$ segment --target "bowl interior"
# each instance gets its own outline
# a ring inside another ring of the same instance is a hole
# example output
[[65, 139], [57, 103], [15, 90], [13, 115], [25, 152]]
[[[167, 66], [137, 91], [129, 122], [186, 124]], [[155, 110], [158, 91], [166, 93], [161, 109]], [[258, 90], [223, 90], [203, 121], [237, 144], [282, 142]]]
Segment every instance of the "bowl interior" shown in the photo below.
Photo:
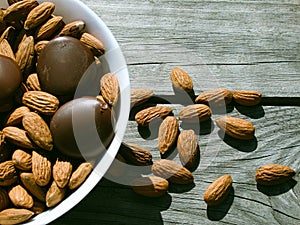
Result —
[[[106, 52], [104, 56], [100, 56], [105, 60], [109, 68], [109, 71], [113, 73], [117, 76], [120, 88], [120, 97], [119, 115], [123, 116], [117, 116], [117, 120], [115, 128], [115, 136], [112, 142], [106, 152], [94, 167], [94, 169], [85, 182], [74, 192], [54, 208], [49, 209], [41, 214], [34, 217], [29, 221], [26, 224], [30, 225], [37, 224], [37, 225], [49, 223], [68, 211], [78, 203], [91, 191], [104, 175], [110, 166], [117, 153], [126, 129], [130, 107], [130, 82], [126, 62], [117, 42], [112, 33], [101, 19], [90, 9], [84, 4], [78, 0], [46, 0], [53, 2], [56, 6], [54, 14], [62, 16], [65, 23], [71, 22], [80, 19], [85, 21], [86, 25], [86, 31], [87, 31], [103, 41], [106, 48]], [[6, 1], [0, 1], [0, 7], [6, 8], [7, 4]], [[40, 3], [47, 1], [45, 0], [36, 0]]]

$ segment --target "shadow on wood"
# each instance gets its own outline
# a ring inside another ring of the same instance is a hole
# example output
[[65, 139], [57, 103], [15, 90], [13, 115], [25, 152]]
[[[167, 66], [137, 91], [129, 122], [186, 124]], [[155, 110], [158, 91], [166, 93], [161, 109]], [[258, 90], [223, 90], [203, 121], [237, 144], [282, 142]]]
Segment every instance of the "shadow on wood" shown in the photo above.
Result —
[[257, 190], [268, 196], [275, 196], [280, 195], [287, 192], [294, 187], [297, 183], [297, 181], [293, 179], [292, 179], [287, 182], [282, 184], [277, 185], [267, 186], [257, 184]]
[[220, 130], [218, 131], [218, 135], [225, 143], [233, 148], [238, 150], [242, 152], [252, 152], [256, 150], [258, 145], [256, 137], [250, 140], [240, 140], [229, 136], [225, 134]]
[[138, 131], [141, 137], [146, 140], [153, 140], [158, 138], [158, 134], [159, 128], [160, 125], [163, 120], [162, 118], [156, 118], [155, 120], [151, 122], [148, 126], [144, 126], [138, 125]]
[[207, 216], [209, 220], [214, 221], [219, 221], [223, 219], [227, 214], [234, 200], [234, 189], [232, 186], [229, 194], [227, 198], [224, 202], [217, 206], [208, 206], [207, 209]]
[[192, 123], [182, 122], [180, 126], [182, 129], [187, 130], [194, 130], [196, 134], [200, 135], [204, 135], [209, 134], [213, 131], [215, 126], [212, 120], [213, 119], [209, 119], [209, 120], [203, 122], [197, 123]]
[[189, 184], [176, 184], [170, 183], [169, 186], [168, 191], [171, 193], [183, 193], [188, 192], [194, 188], [196, 186], [195, 183]]
[[261, 118], [265, 116], [265, 112], [262, 106], [263, 105], [249, 106], [243, 106], [236, 104], [235, 107], [240, 113], [248, 117], [253, 119], [257, 119]]
[[135, 121], [135, 115], [140, 111], [147, 108], [152, 107], [157, 105], [154, 103], [144, 103], [144, 104], [136, 106], [133, 106], [130, 111], [129, 118], [130, 121]]

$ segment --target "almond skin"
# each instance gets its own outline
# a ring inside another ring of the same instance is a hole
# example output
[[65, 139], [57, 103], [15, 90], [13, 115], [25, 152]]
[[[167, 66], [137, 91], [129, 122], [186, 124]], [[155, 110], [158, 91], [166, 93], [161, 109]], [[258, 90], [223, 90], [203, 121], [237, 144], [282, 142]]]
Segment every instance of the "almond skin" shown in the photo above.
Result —
[[238, 118], [228, 116], [224, 116], [217, 119], [216, 118], [216, 123], [220, 130], [229, 136], [237, 139], [244, 140], [249, 140], [254, 139], [255, 128], [253, 124], [246, 120]]
[[178, 115], [179, 119], [186, 123], [197, 123], [206, 121], [210, 119], [211, 117], [211, 111], [209, 107], [207, 105], [203, 104], [195, 104], [193, 105], [189, 105], [185, 107], [180, 111]]
[[148, 197], [154, 198], [159, 197], [163, 195], [167, 192], [169, 186], [169, 182], [165, 179], [160, 177], [152, 176], [148, 176], [150, 177], [146, 177], [136, 178], [132, 183], [132, 188], [137, 194]]
[[262, 94], [261, 93], [257, 91], [245, 90], [236, 90], [232, 92], [232, 96], [235, 102], [239, 104], [239, 105], [248, 106], [253, 106], [258, 105], [261, 101]]
[[279, 164], [266, 164], [268, 165], [261, 166], [256, 172], [256, 182], [261, 185], [275, 185], [284, 183], [291, 179], [296, 173], [294, 170], [287, 166]]
[[169, 151], [174, 145], [176, 143], [179, 131], [179, 124], [177, 118], [173, 116], [169, 116], [164, 119], [159, 128], [158, 137], [158, 148], [161, 154], [163, 155]]
[[206, 190], [204, 194], [204, 200], [208, 206], [213, 206], [220, 205], [227, 197], [230, 191], [232, 184], [232, 176], [227, 174], [222, 176], [217, 179], [211, 184], [209, 186]]
[[8, 208], [0, 212], [0, 224], [18, 224], [26, 221], [30, 219], [34, 214], [33, 212], [27, 209]]
[[136, 144], [125, 142], [123, 142], [120, 147], [119, 152], [119, 153], [125, 160], [127, 162], [130, 164], [136, 165], [139, 166], [146, 166], [151, 165], [153, 164], [152, 160], [152, 156], [150, 152], [146, 149]]
[[132, 89], [131, 92], [131, 106], [137, 106], [142, 104], [146, 102], [154, 95], [154, 91], [146, 89], [142, 89], [142, 88], [140, 89]]
[[138, 124], [142, 126], [146, 126], [150, 124], [149, 123], [158, 119], [159, 118], [164, 119], [166, 116], [171, 115], [171, 114], [173, 110], [172, 108], [165, 106], [154, 106], [142, 110], [135, 115], [135, 119]]
[[189, 93], [193, 92], [193, 83], [191, 78], [187, 72], [181, 68], [179, 67], [174, 67], [170, 75], [170, 79], [172, 83], [173, 87], [176, 91], [183, 91]]
[[227, 89], [223, 88], [219, 88], [217, 89], [209, 90], [201, 93], [198, 96], [195, 100], [196, 103], [200, 104], [204, 104], [208, 105], [212, 107], [220, 107], [224, 106], [228, 104], [232, 101], [232, 93]]

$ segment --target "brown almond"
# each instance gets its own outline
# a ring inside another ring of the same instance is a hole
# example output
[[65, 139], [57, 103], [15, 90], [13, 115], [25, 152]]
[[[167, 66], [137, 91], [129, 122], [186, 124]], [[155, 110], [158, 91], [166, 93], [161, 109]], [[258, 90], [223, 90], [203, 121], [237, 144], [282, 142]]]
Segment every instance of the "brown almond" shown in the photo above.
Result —
[[51, 133], [49, 128], [47, 124], [41, 116], [34, 112], [29, 112], [24, 115], [22, 120], [22, 124], [28, 135], [35, 144], [41, 148], [50, 151], [53, 149], [53, 141]]
[[39, 56], [41, 52], [49, 42], [48, 40], [44, 40], [40, 41], [36, 43], [34, 48], [37, 55], [38, 56]]
[[21, 174], [20, 172], [20, 178], [22, 183], [27, 190], [35, 197], [39, 200], [43, 202], [45, 202], [46, 196], [46, 194], [44, 190], [35, 182], [35, 178], [33, 174], [33, 173], [22, 172]]
[[16, 182], [18, 178], [17, 172], [12, 161], [10, 160], [8, 161], [7, 161], [0, 163], [0, 186], [8, 186]]
[[146, 149], [136, 144], [125, 142], [123, 142], [120, 147], [119, 152], [120, 155], [124, 158], [127, 163], [139, 166], [146, 166], [151, 165], [153, 164], [152, 160], [152, 156], [150, 152]]
[[10, 202], [8, 194], [6, 190], [7, 189], [5, 189], [1, 187], [0, 188], [0, 211], [4, 210], [5, 209], [9, 206]]
[[37, 41], [48, 40], [49, 40], [59, 32], [64, 26], [63, 18], [60, 16], [52, 16], [52, 18], [51, 18], [45, 22], [42, 26], [38, 28], [35, 34], [35, 38]]
[[146, 89], [139, 88], [141, 89], [131, 89], [131, 106], [138, 106], [146, 102], [154, 95], [154, 91]]
[[191, 184], [194, 182], [194, 178], [191, 172], [182, 166], [175, 162], [167, 159], [162, 159], [155, 161], [152, 167], [152, 171], [154, 175], [164, 178], [169, 180], [169, 182], [177, 184]]
[[170, 77], [173, 87], [176, 91], [184, 91], [189, 93], [193, 91], [193, 83], [191, 78], [187, 72], [181, 68], [179, 67], [174, 67], [172, 71], [171, 72]]
[[26, 208], [28, 209], [32, 207], [34, 202], [33, 199], [24, 188], [20, 185], [16, 185], [10, 190], [8, 194], [10, 199], [14, 206], [18, 207], [19, 208]]
[[13, 111], [9, 116], [5, 124], [5, 126], [13, 126], [20, 125], [22, 121], [23, 116], [27, 113], [31, 111], [30, 110], [28, 107], [24, 106], [21, 106], [19, 107], [14, 110]]
[[25, 30], [29, 30], [37, 27], [42, 24], [51, 16], [54, 11], [55, 7], [54, 3], [50, 2], [44, 2], [40, 4], [32, 10], [30, 11], [24, 24], [24, 28]]
[[100, 84], [101, 94], [104, 99], [109, 105], [113, 106], [117, 102], [119, 94], [120, 88], [119, 90], [119, 85], [118, 80], [115, 74], [111, 73], [106, 73], [108, 74], [103, 75], [100, 80]]
[[213, 206], [220, 205], [228, 196], [230, 192], [230, 190], [232, 186], [232, 179], [231, 175], [227, 175], [229, 174], [221, 176], [212, 183], [209, 186], [204, 193], [204, 200], [208, 206]]
[[34, 176], [34, 178], [36, 182], [39, 186], [45, 186], [50, 182], [51, 176], [51, 162], [45, 157], [39, 154], [35, 151], [33, 151], [32, 154], [32, 172]]
[[219, 88], [217, 89], [209, 90], [204, 92], [200, 94], [196, 97], [195, 102], [199, 104], [204, 104], [208, 105], [213, 108], [216, 107], [222, 107], [229, 104], [232, 100], [232, 92], [227, 89], [223, 88]]
[[73, 190], [74, 189], [78, 188], [86, 179], [88, 176], [92, 171], [93, 167], [91, 163], [86, 162], [81, 164], [80, 165], [72, 174], [68, 184], [69, 189]]
[[16, 53], [16, 61], [20, 67], [21, 71], [25, 74], [28, 75], [32, 67], [33, 62], [35, 54], [34, 49], [34, 40], [33, 36], [29, 36], [22, 40], [21, 42]]
[[84, 21], [82, 20], [77, 20], [72, 22], [71, 22], [65, 25], [61, 31], [58, 35], [59, 36], [69, 36], [77, 38], [79, 38], [84, 31], [86, 25]]
[[18, 224], [26, 221], [30, 219], [34, 214], [33, 212], [27, 209], [9, 208], [10, 209], [6, 209], [0, 212], [0, 224]]
[[239, 104], [239, 105], [248, 106], [253, 106], [258, 105], [261, 101], [262, 94], [261, 93], [257, 91], [245, 90], [236, 90], [232, 92], [232, 96], [235, 102]]
[[194, 131], [195, 130], [185, 130], [181, 131], [178, 137], [177, 144], [177, 148], [179, 156], [181, 162], [184, 167], [191, 171], [194, 171], [197, 167], [199, 163], [200, 153], [197, 137]]
[[165, 118], [167, 116], [172, 114], [173, 109], [169, 107], [165, 106], [154, 106], [142, 110], [140, 111], [135, 115], [135, 119], [138, 124], [142, 126], [146, 126], [150, 124], [150, 122], [153, 122], [159, 119], [161, 120]]
[[46, 203], [47, 207], [52, 207], [56, 205], [63, 200], [64, 196], [65, 198], [66, 190], [63, 188], [59, 188], [56, 183], [57, 182], [53, 181], [49, 189], [46, 194]]
[[28, 91], [26, 92], [25, 92], [22, 98], [22, 102], [24, 105], [37, 112], [46, 115], [53, 115], [57, 110], [59, 106], [59, 100], [55, 96], [43, 91]]
[[34, 143], [29, 139], [26, 131], [22, 129], [16, 127], [10, 126], [3, 128], [3, 132], [6, 140], [10, 142], [19, 147], [29, 149], [35, 149], [36, 147]]
[[81, 35], [80, 40], [80, 41], [85, 45], [92, 51], [95, 56], [100, 56], [104, 54], [105, 50], [105, 48], [103, 42], [91, 34], [86, 32], [85, 32]]
[[59, 161], [57, 160], [53, 167], [53, 176], [54, 180], [59, 188], [65, 188], [68, 183], [72, 173], [72, 168], [73, 168], [71, 163], [69, 162]]
[[244, 119], [227, 116], [224, 116], [217, 119], [216, 118], [216, 123], [222, 132], [225, 132], [225, 134], [236, 139], [245, 140], [250, 140], [255, 138], [254, 133], [255, 135], [255, 129], [254, 125], [250, 122]]
[[34, 74], [31, 74], [27, 77], [26, 82], [27, 83], [25, 83], [28, 89], [28, 91], [41, 91], [41, 89], [37, 73], [32, 73]]
[[169, 186], [169, 182], [165, 179], [160, 177], [154, 176], [151, 176], [147, 177], [143, 177], [134, 179], [131, 185], [133, 190], [138, 194], [143, 196], [150, 197], [159, 197], [164, 195], [167, 191]]
[[211, 117], [211, 111], [209, 107], [207, 105], [203, 104], [194, 104], [186, 106], [179, 112], [178, 117], [181, 120], [186, 123], [197, 123], [206, 121], [210, 119]]
[[2, 41], [0, 38], [0, 55], [6, 56], [10, 58], [15, 61], [16, 61], [16, 59], [13, 51], [10, 44], [9, 43], [6, 39], [2, 39]]
[[257, 169], [256, 174], [256, 182], [261, 185], [275, 185], [284, 183], [290, 180], [296, 173], [294, 170], [287, 166], [279, 164], [267, 164]]
[[28, 153], [22, 150], [18, 149], [16, 150], [15, 150], [12, 156], [12, 161], [17, 169], [19, 169], [23, 171], [27, 171], [31, 170], [32, 166], [32, 161], [31, 154]]
[[160, 125], [159, 127], [158, 136], [158, 148], [161, 154], [163, 155], [170, 151], [174, 146], [175, 142], [176, 143], [179, 131], [179, 124], [177, 118], [173, 116], [167, 116]]

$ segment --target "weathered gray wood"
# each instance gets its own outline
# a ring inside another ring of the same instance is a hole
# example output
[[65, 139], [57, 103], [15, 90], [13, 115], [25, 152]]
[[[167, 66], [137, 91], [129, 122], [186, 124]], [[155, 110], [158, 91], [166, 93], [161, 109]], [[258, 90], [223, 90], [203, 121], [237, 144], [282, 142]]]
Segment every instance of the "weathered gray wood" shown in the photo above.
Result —
[[[173, 91], [169, 79], [169, 74], [174, 66], [182, 66], [194, 79], [195, 93], [217, 87], [226, 87], [230, 89], [253, 89], [261, 91], [268, 96], [300, 97], [300, 0], [287, 0], [283, 1], [267, 0], [252, 1], [216, 0], [207, 1], [177, 0], [154, 0], [150, 1], [132, 0], [120, 1], [104, 0], [100, 1], [84, 0], [106, 23], [119, 42], [128, 63], [132, 88], [146, 88], [154, 90], [158, 94], [172, 95]], [[212, 133], [199, 136], [201, 155], [200, 167], [194, 172], [195, 180], [195, 187], [183, 193], [178, 193], [178, 188], [164, 197], [155, 200], [137, 196], [129, 187], [104, 180], [77, 206], [52, 224], [208, 224], [300, 224], [300, 179], [299, 175], [300, 165], [300, 108], [291, 106], [264, 106], [251, 112], [244, 109], [235, 109], [227, 114], [250, 120], [255, 125], [257, 142], [249, 143], [226, 143], [217, 134], [219, 128], [215, 127]], [[295, 180], [277, 189], [265, 190], [256, 186], [254, 177], [255, 171], [259, 166], [268, 163], [281, 163], [289, 166], [298, 171]], [[207, 207], [203, 200], [203, 193], [210, 183], [221, 175], [227, 173], [232, 173], [234, 190], [223, 207], [212, 209]], [[151, 151], [155, 160], [160, 157], [157, 148], [157, 139], [145, 140], [139, 135], [136, 123], [130, 120], [124, 140], [139, 144]], [[174, 103], [174, 114], [178, 113], [182, 106]], [[212, 115], [214, 119], [220, 115]]]

